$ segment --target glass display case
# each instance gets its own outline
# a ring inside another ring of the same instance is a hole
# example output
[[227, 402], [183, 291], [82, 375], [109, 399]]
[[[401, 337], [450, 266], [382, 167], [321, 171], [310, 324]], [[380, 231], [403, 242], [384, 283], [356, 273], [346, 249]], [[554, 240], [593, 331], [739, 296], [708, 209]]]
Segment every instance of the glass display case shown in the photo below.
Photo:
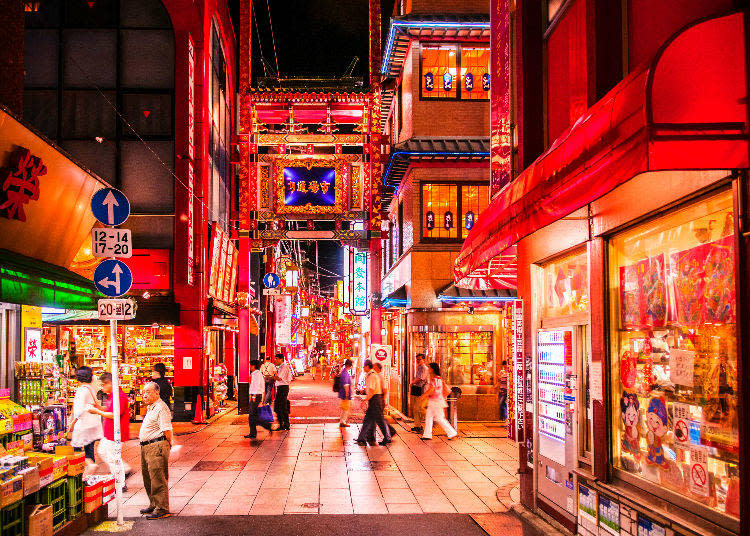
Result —
[[492, 327], [476, 326], [416, 326], [412, 337], [413, 345], [413, 350], [412, 354], [423, 353], [440, 365], [442, 376], [450, 385], [483, 385], [492, 386], [494, 382], [495, 368]]
[[708, 198], [622, 233], [611, 240], [609, 250], [611, 354], [613, 464], [623, 477], [655, 493], [673, 492], [673, 500], [690, 499], [727, 515], [739, 517], [739, 439], [737, 405], [738, 386], [736, 326], [734, 224], [731, 191]]

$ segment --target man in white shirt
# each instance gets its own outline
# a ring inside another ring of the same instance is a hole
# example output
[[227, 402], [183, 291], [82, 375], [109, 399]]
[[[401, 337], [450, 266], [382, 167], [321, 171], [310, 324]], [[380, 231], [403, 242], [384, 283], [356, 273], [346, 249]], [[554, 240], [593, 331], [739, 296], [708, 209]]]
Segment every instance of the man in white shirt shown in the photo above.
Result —
[[257, 359], [250, 362], [251, 380], [249, 388], [250, 405], [249, 410], [249, 433], [243, 437], [253, 440], [257, 438], [257, 425], [259, 424], [270, 432], [272, 429], [270, 423], [259, 419], [258, 414], [259, 407], [265, 391], [265, 383], [262, 372], [260, 370], [260, 363]]
[[276, 388], [276, 397], [274, 403], [274, 409], [276, 413], [280, 430], [290, 430], [289, 413], [289, 403], [288, 398], [289, 392], [289, 388], [292, 378], [292, 372], [290, 366], [285, 360], [283, 354], [277, 353], [275, 356], [275, 363], [277, 371], [274, 377]]
[[277, 371], [275, 365], [273, 364], [270, 356], [268, 356], [265, 362], [260, 365], [260, 371], [264, 378], [265, 384], [264, 403], [270, 404], [272, 397], [272, 391], [274, 383], [274, 377]]
[[154, 382], [148, 382], [143, 386], [142, 397], [148, 408], [140, 428], [139, 437], [141, 449], [141, 465], [144, 487], [150, 502], [149, 506], [141, 510], [141, 514], [147, 514], [147, 519], [158, 519], [170, 516], [169, 507], [168, 464], [172, 441], [171, 410], [160, 397], [158, 384]]

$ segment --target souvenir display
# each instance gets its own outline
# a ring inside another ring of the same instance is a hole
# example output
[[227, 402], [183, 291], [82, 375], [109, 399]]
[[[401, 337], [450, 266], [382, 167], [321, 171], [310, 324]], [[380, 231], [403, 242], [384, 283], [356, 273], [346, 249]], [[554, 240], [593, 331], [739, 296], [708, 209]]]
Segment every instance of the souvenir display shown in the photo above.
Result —
[[737, 404], [738, 385], [735, 319], [736, 315], [732, 211], [731, 194], [719, 195], [621, 234], [610, 241], [610, 286], [615, 306], [612, 310], [613, 406], [614, 468], [636, 475], [654, 485], [668, 489], [732, 516], [738, 517], [739, 443]]

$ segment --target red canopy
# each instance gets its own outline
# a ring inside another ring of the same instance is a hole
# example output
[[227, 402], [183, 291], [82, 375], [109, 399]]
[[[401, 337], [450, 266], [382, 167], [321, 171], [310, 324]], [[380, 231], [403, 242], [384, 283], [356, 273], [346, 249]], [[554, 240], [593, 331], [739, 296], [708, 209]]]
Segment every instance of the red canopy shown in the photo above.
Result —
[[493, 260], [524, 237], [590, 203], [636, 175], [650, 171], [728, 169], [747, 168], [750, 148], [747, 126], [747, 80], [744, 21], [750, 9], [696, 23], [677, 34], [666, 43], [652, 61], [639, 67], [592, 107], [541, 156], [498, 194], [470, 232], [455, 263], [454, 276], [457, 285], [469, 288], [496, 288], [492, 271]]

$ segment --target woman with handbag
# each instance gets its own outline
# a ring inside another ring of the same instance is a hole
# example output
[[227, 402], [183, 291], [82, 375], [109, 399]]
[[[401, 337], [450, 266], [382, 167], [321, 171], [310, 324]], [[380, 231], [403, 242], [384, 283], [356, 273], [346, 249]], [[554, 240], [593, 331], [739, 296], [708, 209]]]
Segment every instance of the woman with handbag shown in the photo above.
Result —
[[425, 355], [421, 353], [416, 355], [416, 366], [414, 378], [410, 385], [410, 404], [414, 421], [411, 431], [417, 433], [421, 433], [423, 429], [422, 425], [424, 421], [426, 409], [426, 400], [422, 397], [424, 389], [429, 379], [428, 368], [425, 363]]
[[92, 384], [93, 378], [93, 372], [90, 367], [82, 366], [77, 369], [76, 377], [80, 384], [75, 394], [73, 403], [72, 416], [68, 432], [73, 448], [78, 451], [84, 450], [86, 460], [87, 470], [91, 469], [95, 464], [95, 442], [103, 437], [102, 421], [100, 416], [89, 412], [90, 408], [103, 409], [97, 402], [95, 391]]
[[445, 416], [445, 409], [447, 406], [446, 398], [451, 389], [442, 380], [439, 365], [433, 362], [429, 364], [429, 375], [430, 377], [423, 395], [427, 400], [427, 406], [425, 420], [424, 432], [421, 439], [426, 440], [432, 440], [432, 433], [433, 423], [440, 425], [446, 433], [450, 441], [457, 435], [457, 431], [451, 426]]

